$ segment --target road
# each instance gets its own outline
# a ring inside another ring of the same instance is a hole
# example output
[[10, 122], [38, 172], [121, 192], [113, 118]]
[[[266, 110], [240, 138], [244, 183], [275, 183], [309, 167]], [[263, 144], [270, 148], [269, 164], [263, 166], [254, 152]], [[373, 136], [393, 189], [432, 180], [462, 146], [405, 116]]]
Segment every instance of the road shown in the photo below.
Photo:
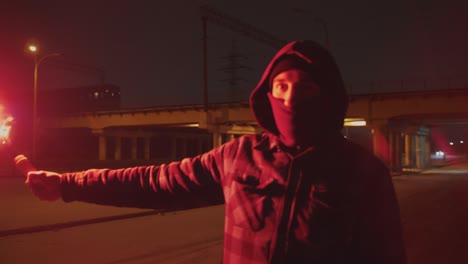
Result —
[[468, 163], [452, 165], [446, 168], [431, 170], [419, 175], [403, 175], [394, 179], [395, 188], [399, 199], [404, 229], [405, 242], [407, 250], [409, 264], [431, 264], [435, 263], [454, 264], [461, 264], [468, 263]]
[[[151, 263], [220, 263], [222, 254], [223, 206], [217, 206], [171, 213], [164, 213], [148, 210], [102, 206], [84, 203], [42, 202], [33, 197], [25, 187], [22, 178], [0, 177], [0, 263], [49, 263], [81, 263], [130, 263], [134, 264]], [[468, 164], [463, 163], [424, 172], [420, 174], [404, 175], [394, 177], [394, 183], [400, 204], [409, 264], [430, 264], [434, 263], [455, 264], [468, 263]]]

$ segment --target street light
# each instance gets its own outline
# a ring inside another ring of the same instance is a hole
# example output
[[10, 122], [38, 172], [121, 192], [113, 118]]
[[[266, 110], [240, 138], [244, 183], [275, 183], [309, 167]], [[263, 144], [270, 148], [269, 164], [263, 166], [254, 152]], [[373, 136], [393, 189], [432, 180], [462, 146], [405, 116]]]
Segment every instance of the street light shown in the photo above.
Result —
[[33, 131], [32, 154], [32, 159], [36, 161], [36, 152], [37, 130], [37, 86], [38, 72], [38, 68], [41, 62], [43, 61], [47, 58], [56, 56], [60, 56], [63, 54], [59, 53], [52, 53], [41, 56], [39, 56], [38, 51], [39, 53], [39, 48], [38, 46], [34, 44], [30, 44], [27, 48], [30, 53], [33, 54], [34, 58], [34, 82], [33, 87], [34, 91], [33, 98]]

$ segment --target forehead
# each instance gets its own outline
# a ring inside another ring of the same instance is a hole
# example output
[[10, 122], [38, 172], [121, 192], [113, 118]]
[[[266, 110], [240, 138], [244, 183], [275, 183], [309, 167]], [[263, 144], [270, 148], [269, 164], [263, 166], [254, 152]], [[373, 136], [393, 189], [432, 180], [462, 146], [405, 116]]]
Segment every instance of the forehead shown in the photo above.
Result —
[[309, 81], [313, 80], [311, 74], [302, 70], [296, 69], [291, 69], [279, 73], [273, 78], [273, 82], [285, 81], [292, 82]]

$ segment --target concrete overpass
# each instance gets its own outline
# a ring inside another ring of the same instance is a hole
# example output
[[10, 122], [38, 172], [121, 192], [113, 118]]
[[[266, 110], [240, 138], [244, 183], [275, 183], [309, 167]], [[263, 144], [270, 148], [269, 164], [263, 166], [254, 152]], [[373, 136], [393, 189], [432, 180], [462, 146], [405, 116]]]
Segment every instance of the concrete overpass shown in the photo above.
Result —
[[[355, 95], [350, 96], [350, 103], [345, 126], [352, 126], [356, 120], [364, 120], [372, 133], [374, 153], [381, 158], [392, 168], [399, 169], [404, 168], [421, 169], [427, 166], [430, 153], [430, 147], [428, 138], [430, 125], [447, 122], [463, 122], [468, 119], [468, 89], [442, 90]], [[217, 146], [239, 134], [259, 133], [261, 131], [256, 125], [247, 103], [233, 103], [211, 104], [205, 112], [205, 105], [190, 105], [128, 109], [94, 112], [86, 112], [56, 117], [42, 118], [40, 124], [41, 129], [56, 128], [88, 128], [99, 136], [99, 159], [105, 159], [106, 138], [111, 134], [119, 133], [123, 137], [136, 137], [143, 136], [125, 132], [125, 128], [155, 126], [168, 127], [189, 127], [208, 131], [212, 136], [212, 146]], [[151, 151], [145, 146], [145, 153]]]
[[373, 146], [374, 153], [387, 163], [389, 167], [395, 170], [420, 170], [430, 166], [430, 156], [431, 148], [429, 140], [430, 127], [443, 124], [455, 124], [468, 123], [468, 89], [448, 89], [444, 90], [420, 91], [363, 95], [359, 96], [351, 96], [348, 117], [360, 117], [367, 121], [367, 126], [372, 130]]

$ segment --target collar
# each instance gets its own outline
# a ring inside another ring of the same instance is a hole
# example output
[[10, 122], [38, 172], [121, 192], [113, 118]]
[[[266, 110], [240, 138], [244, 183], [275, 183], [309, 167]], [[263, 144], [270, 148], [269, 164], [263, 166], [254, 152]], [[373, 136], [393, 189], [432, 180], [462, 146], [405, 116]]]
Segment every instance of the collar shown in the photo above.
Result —
[[[261, 139], [252, 147], [257, 150], [264, 152], [281, 152], [279, 151], [289, 152], [285, 146], [280, 142], [279, 137], [269, 132], [265, 132], [261, 135]], [[313, 147], [309, 147], [302, 150], [297, 151], [294, 156], [303, 155], [319, 149], [328, 149], [328, 150], [332, 149], [339, 148], [347, 141], [340, 132], [335, 133], [331, 133], [328, 137], [323, 139], [322, 146]]]
[[254, 146], [254, 148], [263, 152], [286, 152], [292, 154], [293, 156], [297, 156], [306, 154], [314, 150], [316, 148], [312, 147], [307, 147], [301, 150], [293, 151], [289, 148], [283, 145], [280, 140], [278, 136], [270, 133], [264, 132], [261, 139]]
[[254, 145], [254, 149], [261, 150], [259, 151], [277, 152], [281, 150], [280, 141], [279, 142], [279, 137], [275, 135], [270, 133], [264, 132], [262, 135], [260, 140]]

